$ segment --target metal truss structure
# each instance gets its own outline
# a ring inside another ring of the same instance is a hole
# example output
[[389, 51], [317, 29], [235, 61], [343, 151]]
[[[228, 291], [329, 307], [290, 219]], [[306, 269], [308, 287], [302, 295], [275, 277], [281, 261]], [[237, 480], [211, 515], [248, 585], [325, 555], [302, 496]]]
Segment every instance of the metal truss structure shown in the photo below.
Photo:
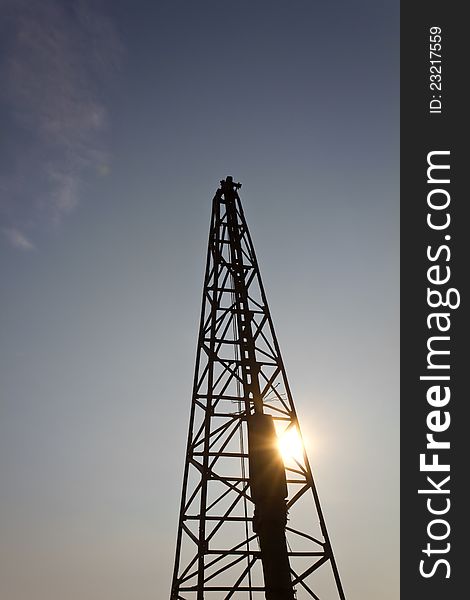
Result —
[[[257, 261], [238, 193], [240, 186], [227, 177], [215, 194], [212, 211], [187, 447], [171, 595], [171, 600], [213, 600], [236, 598], [278, 600], [304, 599], [329, 600], [345, 598], [310, 466], [303, 446], [297, 417], [261, 279]], [[291, 445], [282, 456], [279, 447]], [[255, 437], [262, 428], [264, 438]]]

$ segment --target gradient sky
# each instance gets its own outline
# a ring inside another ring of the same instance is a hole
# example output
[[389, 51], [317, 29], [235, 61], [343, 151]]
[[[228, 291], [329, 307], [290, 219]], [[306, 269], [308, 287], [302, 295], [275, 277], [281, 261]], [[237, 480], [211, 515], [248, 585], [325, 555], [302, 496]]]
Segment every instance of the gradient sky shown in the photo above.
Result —
[[219, 180], [229, 174], [243, 184], [241, 195], [346, 593], [348, 600], [391, 600], [398, 597], [398, 314], [399, 207], [398, 184], [399, 54], [398, 1], [162, 1], [0, 0], [0, 220], [1, 324], [0, 381], [0, 597], [10, 600], [152, 600], [168, 598], [175, 542], [211, 201]]

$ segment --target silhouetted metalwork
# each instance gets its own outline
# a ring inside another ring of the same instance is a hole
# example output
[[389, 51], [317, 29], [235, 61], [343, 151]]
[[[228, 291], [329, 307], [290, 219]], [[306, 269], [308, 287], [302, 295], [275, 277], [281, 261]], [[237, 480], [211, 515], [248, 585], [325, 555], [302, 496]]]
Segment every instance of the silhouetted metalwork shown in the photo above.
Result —
[[[238, 193], [241, 185], [227, 177], [216, 192], [213, 202], [187, 448], [171, 596], [171, 600], [181, 599], [264, 598], [268, 600], [291, 600], [305, 598], [320, 600], [345, 599], [309, 463], [301, 441], [299, 425], [261, 279], [255, 254]], [[292, 453], [281, 453], [279, 445], [290, 441]]]

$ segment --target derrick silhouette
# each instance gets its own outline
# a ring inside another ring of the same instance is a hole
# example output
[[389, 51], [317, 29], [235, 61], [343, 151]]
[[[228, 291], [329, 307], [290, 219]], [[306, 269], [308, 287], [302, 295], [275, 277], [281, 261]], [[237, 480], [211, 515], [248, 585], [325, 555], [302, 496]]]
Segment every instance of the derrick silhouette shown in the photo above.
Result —
[[[257, 261], [238, 193], [241, 186], [229, 177], [222, 180], [213, 200], [186, 456], [171, 595], [171, 599], [216, 600], [234, 598], [281, 600], [312, 598], [319, 600], [345, 599], [309, 462], [302, 445], [298, 421], [261, 279]], [[299, 446], [291, 456], [281, 455], [279, 443], [290, 438]]]

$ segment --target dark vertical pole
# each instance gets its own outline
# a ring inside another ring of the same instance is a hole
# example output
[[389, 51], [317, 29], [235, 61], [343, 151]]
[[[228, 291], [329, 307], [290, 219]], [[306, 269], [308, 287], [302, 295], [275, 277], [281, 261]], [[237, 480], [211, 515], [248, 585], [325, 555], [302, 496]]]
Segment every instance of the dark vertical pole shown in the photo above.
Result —
[[236, 320], [241, 353], [240, 358], [244, 391], [248, 416], [250, 412], [250, 402], [254, 407], [255, 412], [262, 413], [263, 407], [259, 384], [259, 368], [256, 358], [251, 325], [252, 315], [249, 309], [248, 294], [245, 278], [245, 273], [243, 257], [240, 240], [239, 224], [236, 212], [236, 199], [238, 195], [230, 180], [222, 183], [227, 215], [233, 278], [236, 307]]
[[[245, 400], [247, 408], [248, 440], [250, 475], [250, 485], [255, 505], [253, 528], [258, 535], [260, 545], [267, 600], [294, 600], [294, 595], [285, 532], [287, 517], [286, 499], [287, 495], [287, 487], [284, 467], [277, 443], [277, 438], [272, 417], [263, 413], [263, 399], [261, 395], [259, 376], [260, 367], [257, 361], [252, 326], [252, 314], [249, 308], [249, 303], [240, 233], [243, 224], [238, 217], [236, 202], [239, 198], [230, 177], [225, 181], [221, 182], [226, 206], [236, 304], [236, 317], [241, 354], [240, 358]], [[254, 406], [254, 414], [250, 411]]]

